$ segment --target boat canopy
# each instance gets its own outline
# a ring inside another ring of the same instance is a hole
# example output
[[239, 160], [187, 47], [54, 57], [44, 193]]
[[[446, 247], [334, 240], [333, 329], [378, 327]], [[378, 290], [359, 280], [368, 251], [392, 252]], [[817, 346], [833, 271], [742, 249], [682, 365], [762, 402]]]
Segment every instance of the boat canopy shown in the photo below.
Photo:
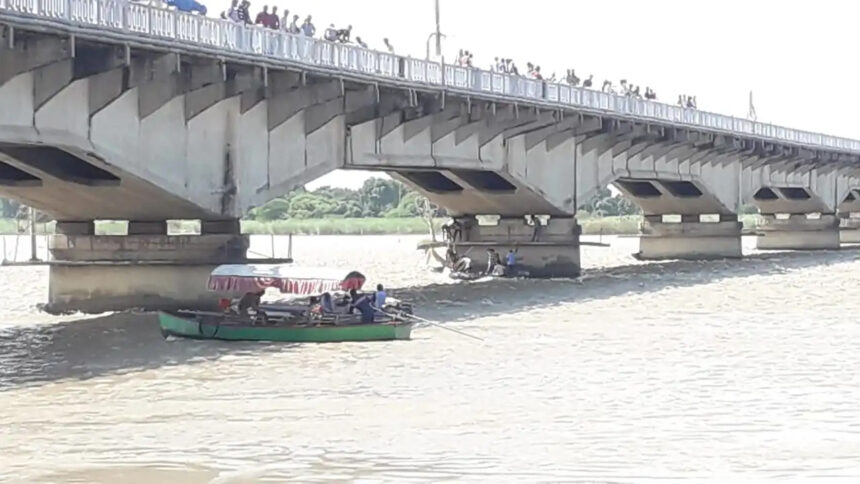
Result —
[[233, 264], [219, 266], [210, 274], [207, 288], [212, 291], [223, 292], [248, 293], [262, 291], [268, 288], [277, 288], [282, 293], [300, 295], [315, 295], [330, 291], [360, 289], [365, 281], [365, 277], [357, 271], [346, 272], [338, 269], [300, 267], [290, 264]]

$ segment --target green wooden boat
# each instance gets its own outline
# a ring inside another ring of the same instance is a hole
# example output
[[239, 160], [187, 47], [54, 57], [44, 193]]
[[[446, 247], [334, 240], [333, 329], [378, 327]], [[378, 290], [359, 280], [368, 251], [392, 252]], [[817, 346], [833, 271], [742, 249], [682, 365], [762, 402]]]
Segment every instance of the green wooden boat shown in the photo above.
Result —
[[[246, 341], [301, 342], [336, 342], [406, 340], [410, 338], [414, 318], [409, 318], [412, 308], [408, 303], [375, 311], [373, 323], [361, 323], [362, 316], [335, 309], [329, 291], [360, 290], [366, 278], [356, 270], [348, 273], [339, 270], [303, 268], [282, 264], [220, 265], [210, 275], [208, 287], [211, 291], [228, 294], [245, 294], [242, 300], [255, 301], [243, 309], [241, 300], [236, 308], [231, 307], [229, 299], [221, 299], [223, 312], [182, 311], [174, 313], [158, 312], [159, 323], [162, 334], [189, 338]], [[316, 294], [328, 297], [329, 310], [322, 311], [322, 304], [260, 303], [260, 297], [270, 287], [284, 294], [307, 296]]]
[[341, 325], [321, 323], [293, 324], [256, 325], [238, 321], [232, 321], [227, 317], [210, 313], [171, 314], [159, 311], [158, 316], [162, 333], [167, 336], [175, 336], [198, 339], [209, 339], [235, 341], [309, 342], [323, 343], [330, 342], [352, 342], [402, 340], [410, 339], [413, 323], [393, 320], [384, 322], [367, 324], [347, 324]]

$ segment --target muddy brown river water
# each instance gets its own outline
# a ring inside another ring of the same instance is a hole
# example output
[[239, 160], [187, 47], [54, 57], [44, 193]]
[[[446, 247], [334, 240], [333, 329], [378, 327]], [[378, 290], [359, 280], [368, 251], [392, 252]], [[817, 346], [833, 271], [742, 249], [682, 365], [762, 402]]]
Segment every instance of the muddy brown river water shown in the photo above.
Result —
[[[451, 481], [520, 482], [711, 480], [860, 480], [860, 302], [858, 284], [858, 251], [757, 254], [745, 239], [749, 259], [738, 261], [638, 263], [628, 255], [636, 250], [636, 239], [609, 238], [612, 248], [583, 248], [584, 275], [582, 280], [451, 282], [425, 269], [414, 237], [296, 237], [294, 251], [301, 263], [362, 269], [373, 283], [384, 282], [396, 296], [416, 300], [418, 314], [486, 339], [481, 343], [435, 327], [417, 328], [412, 341], [368, 344], [292, 345], [162, 340], [152, 314], [50, 317], [33, 308], [47, 296], [47, 270], [39, 267], [1, 268], [0, 282], [0, 480], [13, 482], [196, 483], [265, 482], [428, 482]], [[267, 238], [253, 240], [266, 253]]]

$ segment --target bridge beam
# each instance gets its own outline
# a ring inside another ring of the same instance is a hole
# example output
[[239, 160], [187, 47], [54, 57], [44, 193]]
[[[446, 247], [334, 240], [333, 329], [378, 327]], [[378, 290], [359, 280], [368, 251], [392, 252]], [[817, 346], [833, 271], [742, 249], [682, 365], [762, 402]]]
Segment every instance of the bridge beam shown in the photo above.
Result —
[[0, 47], [0, 87], [15, 76], [70, 58], [72, 54], [72, 44], [69, 38], [17, 35], [14, 41], [14, 45], [10, 46], [4, 41]]

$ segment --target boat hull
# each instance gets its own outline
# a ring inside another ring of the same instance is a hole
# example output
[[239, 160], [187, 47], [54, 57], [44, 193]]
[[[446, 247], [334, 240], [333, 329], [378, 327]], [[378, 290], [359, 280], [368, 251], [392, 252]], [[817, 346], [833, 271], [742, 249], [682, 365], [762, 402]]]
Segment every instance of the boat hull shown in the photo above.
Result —
[[359, 324], [338, 326], [257, 326], [220, 323], [219, 321], [200, 321], [159, 311], [158, 318], [162, 334], [188, 338], [233, 341], [307, 342], [323, 343], [330, 342], [351, 342], [374, 341], [407, 340], [411, 338], [412, 323]]

